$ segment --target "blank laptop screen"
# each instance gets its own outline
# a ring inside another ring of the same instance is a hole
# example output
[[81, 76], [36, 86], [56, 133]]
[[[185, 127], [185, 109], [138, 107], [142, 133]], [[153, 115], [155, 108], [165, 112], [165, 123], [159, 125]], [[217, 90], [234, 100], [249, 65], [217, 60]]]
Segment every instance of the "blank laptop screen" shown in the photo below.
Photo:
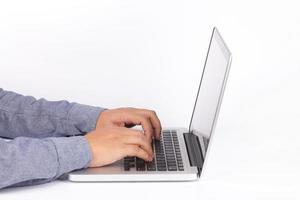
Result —
[[217, 29], [215, 27], [211, 38], [210, 45], [207, 56], [198, 92], [190, 125], [190, 131], [209, 140], [215, 124], [224, 88], [231, 59], [231, 54], [220, 35]]

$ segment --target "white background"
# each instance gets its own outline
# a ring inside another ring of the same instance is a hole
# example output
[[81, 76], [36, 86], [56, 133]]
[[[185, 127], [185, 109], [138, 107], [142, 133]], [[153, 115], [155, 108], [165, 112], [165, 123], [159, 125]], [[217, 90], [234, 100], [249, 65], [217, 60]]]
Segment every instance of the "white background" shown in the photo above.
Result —
[[41, 1], [36, 0], [18, 1], [11, 0], [0, 2], [0, 87], [20, 93], [55, 100], [65, 99], [91, 105], [103, 106], [108, 108], [126, 106], [151, 108], [156, 110], [164, 126], [188, 126], [193, 104], [213, 26], [217, 26], [233, 53], [233, 62], [206, 171], [200, 181], [189, 183], [110, 183], [78, 184], [58, 181], [48, 184], [0, 191], [0, 199], [51, 199], [55, 198], [74, 199], [152, 199], [158, 195], [160, 199], [164, 198], [187, 199], [300, 199], [300, 175], [300, 110], [299, 106], [300, 64], [300, 17], [298, 1], [264, 1], [260, 0], [244, 1], [154, 0], [150, 1], [138, 0], [113, 0], [95, 1], [63, 0]]

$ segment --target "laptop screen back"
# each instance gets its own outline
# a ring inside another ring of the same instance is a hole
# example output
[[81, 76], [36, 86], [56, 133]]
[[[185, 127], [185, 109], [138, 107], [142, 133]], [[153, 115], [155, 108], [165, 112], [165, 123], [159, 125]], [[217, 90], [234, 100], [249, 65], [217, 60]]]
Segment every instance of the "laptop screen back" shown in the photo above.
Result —
[[193, 133], [199, 137], [199, 138], [204, 137], [204, 149], [202, 145], [202, 149], [204, 156], [207, 149], [208, 144], [216, 122], [219, 109], [229, 69], [231, 60], [231, 54], [216, 28], [214, 28], [211, 38], [209, 47], [204, 67], [200, 84], [198, 91], [192, 116], [190, 124], [189, 131]]

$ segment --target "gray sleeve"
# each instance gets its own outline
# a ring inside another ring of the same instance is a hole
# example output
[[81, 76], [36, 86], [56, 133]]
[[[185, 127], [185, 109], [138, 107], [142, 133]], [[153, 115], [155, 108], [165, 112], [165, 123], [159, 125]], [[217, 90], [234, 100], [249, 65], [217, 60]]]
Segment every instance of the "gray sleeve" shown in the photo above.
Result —
[[74, 136], [72, 137], [68, 137], [50, 138], [40, 139], [21, 137], [15, 139], [8, 142], [0, 138], [0, 188], [15, 186], [20, 186], [44, 183], [51, 181], [70, 171], [87, 167], [91, 159], [91, 151], [88, 143], [84, 136]]
[[20, 136], [41, 138], [48, 137], [69, 136], [80, 135], [93, 130], [95, 128], [98, 116], [104, 109], [100, 107], [96, 107], [74, 103], [70, 103], [67, 101], [48, 101], [44, 99], [40, 99], [36, 100], [33, 96], [25, 96], [12, 92], [4, 90], [0, 88], [0, 137], [15, 138]]

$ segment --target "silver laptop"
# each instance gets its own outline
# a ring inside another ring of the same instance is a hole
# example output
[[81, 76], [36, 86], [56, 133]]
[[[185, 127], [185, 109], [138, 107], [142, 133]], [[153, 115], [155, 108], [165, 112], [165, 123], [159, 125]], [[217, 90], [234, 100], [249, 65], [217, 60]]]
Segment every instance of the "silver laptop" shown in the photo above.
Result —
[[134, 157], [127, 157], [117, 162], [107, 166], [96, 168], [89, 168], [71, 172], [68, 177], [70, 181], [81, 182], [101, 182], [144, 181], [185, 181], [198, 180], [205, 165], [205, 159], [208, 155], [208, 151], [220, 107], [231, 62], [231, 54], [223, 40], [217, 28], [214, 28], [211, 37], [209, 47], [196, 98], [190, 122], [189, 128], [170, 128], [162, 130], [161, 140], [153, 140], [152, 144], [155, 156], [152, 162], [145, 162], [144, 160]]

